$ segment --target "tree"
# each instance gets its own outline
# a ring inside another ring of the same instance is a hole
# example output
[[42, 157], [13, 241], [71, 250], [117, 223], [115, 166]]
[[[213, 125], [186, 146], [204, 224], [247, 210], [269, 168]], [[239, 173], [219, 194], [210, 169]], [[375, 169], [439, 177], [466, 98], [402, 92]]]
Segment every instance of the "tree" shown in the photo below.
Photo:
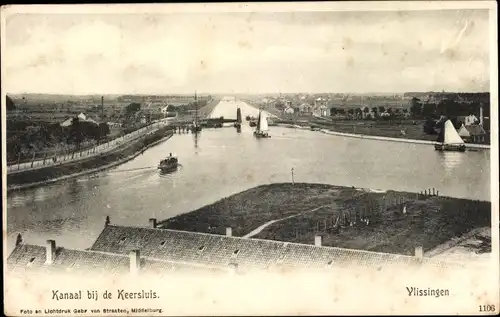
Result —
[[77, 148], [79, 148], [81, 143], [83, 140], [83, 134], [82, 132], [80, 118], [76, 117], [72, 119], [72, 123], [69, 130], [69, 134], [67, 138], [68, 142], [69, 143], [73, 143], [75, 144]]
[[8, 96], [6, 96], [6, 105], [7, 111], [11, 111], [16, 109], [16, 107], [14, 103], [10, 97]]
[[109, 125], [106, 123], [100, 123], [99, 126], [99, 137], [100, 139], [105, 138], [108, 134], [109, 136], [110, 130]]
[[410, 102], [410, 111], [413, 116], [418, 117], [422, 115], [422, 104], [418, 98], [414, 97]]
[[128, 117], [139, 111], [141, 109], [141, 105], [138, 103], [130, 103], [125, 109], [125, 115]]
[[362, 116], [362, 112], [361, 108], [356, 108], [354, 111], [355, 115], [358, 117]]
[[334, 116], [334, 115], [338, 114], [338, 109], [334, 107], [330, 108], [330, 116]]
[[435, 115], [436, 105], [434, 104], [429, 103], [425, 103], [422, 108], [422, 110], [421, 114], [425, 117], [429, 117]]
[[432, 118], [428, 117], [425, 122], [423, 126], [423, 129], [424, 133], [433, 135], [437, 133], [435, 129], [436, 127], [436, 123]]
[[167, 112], [174, 112], [176, 111], [176, 107], [175, 106], [170, 104], [170, 105], [167, 106]]
[[378, 106], [378, 112], [380, 113], [384, 113], [385, 111], [385, 107], [383, 106]]

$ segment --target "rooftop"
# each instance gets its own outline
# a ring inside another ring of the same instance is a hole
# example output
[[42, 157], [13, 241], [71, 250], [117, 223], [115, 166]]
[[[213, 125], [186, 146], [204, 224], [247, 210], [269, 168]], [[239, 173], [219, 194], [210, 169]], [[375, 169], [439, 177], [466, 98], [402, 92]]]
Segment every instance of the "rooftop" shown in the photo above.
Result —
[[130, 250], [139, 249], [144, 256], [157, 259], [226, 267], [231, 263], [237, 263], [240, 269], [271, 269], [276, 266], [301, 269], [306, 268], [324, 268], [331, 265], [348, 267], [352, 265], [367, 266], [412, 265], [455, 266], [455, 264], [446, 263], [425, 258], [403, 255], [312, 245], [270, 240], [257, 239], [164, 229], [152, 228], [130, 227], [107, 225], [90, 249], [94, 251], [107, 252], [117, 254], [128, 254]]
[[[12, 273], [24, 274], [28, 271], [55, 272], [63, 272], [80, 275], [119, 274], [129, 273], [130, 269], [132, 255], [113, 254], [84, 250], [73, 250], [54, 246], [54, 256], [51, 264], [47, 262], [49, 247], [26, 244], [17, 244], [7, 260], [7, 269]], [[139, 252], [140, 264], [139, 269], [145, 272], [159, 275], [182, 272], [190, 273], [197, 272], [206, 274], [210, 272], [215, 273], [223, 273], [224, 269], [187, 263], [182, 263], [141, 257]]]

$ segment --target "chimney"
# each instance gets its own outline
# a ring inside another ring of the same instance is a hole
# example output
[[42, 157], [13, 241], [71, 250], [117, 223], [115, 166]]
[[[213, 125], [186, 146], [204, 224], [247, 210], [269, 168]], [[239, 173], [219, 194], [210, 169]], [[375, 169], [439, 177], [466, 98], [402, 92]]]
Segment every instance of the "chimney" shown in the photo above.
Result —
[[236, 263], [229, 263], [230, 272], [231, 274], [235, 274], [238, 273], [238, 264]]
[[56, 255], [56, 244], [55, 240], [47, 240], [46, 243], [46, 264], [52, 264], [55, 259]]
[[322, 236], [316, 235], [315, 238], [315, 246], [322, 246]]
[[140, 268], [140, 251], [138, 250], [133, 250], [129, 252], [130, 266], [130, 273], [132, 274], [136, 274], [139, 272]]
[[106, 227], [110, 224], [110, 220], [109, 216], [106, 216], [105, 223], [105, 227]]
[[22, 244], [23, 242], [23, 241], [22, 237], [20, 233], [19, 232], [16, 238], [16, 246], [18, 246]]
[[227, 227], [226, 230], [226, 236], [230, 237], [231, 235], [232, 237], [232, 229], [231, 227]]
[[155, 229], [156, 229], [157, 226], [157, 222], [156, 218], [150, 218], [149, 220], [149, 224], [150, 228]]
[[419, 246], [415, 247], [415, 257], [419, 260], [421, 261], [423, 258], [423, 248], [422, 246]]
[[482, 127], [484, 122], [483, 110], [483, 107], [481, 104], [480, 109], [480, 117], [479, 121], [480, 121], [479, 123]]

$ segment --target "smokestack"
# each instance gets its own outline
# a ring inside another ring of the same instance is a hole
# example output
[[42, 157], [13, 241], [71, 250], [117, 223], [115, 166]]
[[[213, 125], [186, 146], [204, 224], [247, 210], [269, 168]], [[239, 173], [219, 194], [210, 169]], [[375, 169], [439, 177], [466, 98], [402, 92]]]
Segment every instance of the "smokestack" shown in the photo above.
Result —
[[480, 109], [480, 122], [479, 122], [481, 126], [483, 126], [484, 120], [483, 111], [483, 107], [481, 104]]
[[423, 248], [422, 246], [419, 246], [415, 247], [415, 256], [418, 260], [422, 261], [423, 257]]
[[231, 227], [227, 227], [226, 230], [226, 236], [231, 237], [232, 235], [232, 229]]
[[156, 229], [157, 225], [157, 220], [154, 218], [150, 218], [149, 220], [149, 224], [150, 228], [155, 229]]
[[317, 235], [316, 237], [315, 235], [315, 246], [322, 246], [322, 236]]
[[130, 273], [132, 274], [136, 274], [139, 272], [140, 268], [140, 251], [138, 250], [133, 250], [129, 252], [130, 266]]
[[46, 264], [52, 264], [55, 259], [56, 255], [56, 244], [55, 240], [47, 240], [46, 243]]

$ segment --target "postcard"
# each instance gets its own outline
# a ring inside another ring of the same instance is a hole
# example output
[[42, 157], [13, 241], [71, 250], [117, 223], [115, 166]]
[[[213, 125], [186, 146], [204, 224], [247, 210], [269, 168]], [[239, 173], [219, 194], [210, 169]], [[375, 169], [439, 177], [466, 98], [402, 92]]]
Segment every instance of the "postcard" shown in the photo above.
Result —
[[496, 3], [492, 1], [345, 2], [52, 5], [13, 5], [1, 7], [2, 172], [4, 272], [4, 314], [11, 316], [128, 316], [333, 315], [499, 314], [498, 68]]

